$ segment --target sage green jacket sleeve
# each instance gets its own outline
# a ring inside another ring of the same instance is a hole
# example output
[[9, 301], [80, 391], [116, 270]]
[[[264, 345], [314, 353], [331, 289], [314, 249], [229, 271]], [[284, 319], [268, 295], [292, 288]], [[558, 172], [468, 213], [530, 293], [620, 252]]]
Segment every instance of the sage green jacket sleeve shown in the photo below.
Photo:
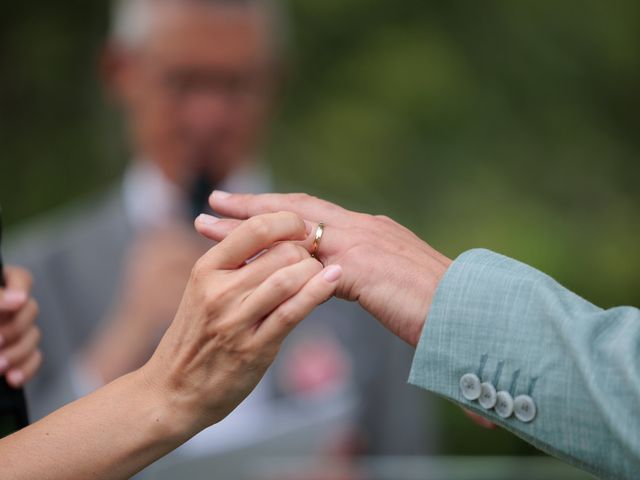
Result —
[[[409, 382], [442, 396], [485, 417], [511, 431], [542, 450], [603, 478], [640, 478], [640, 310], [631, 306], [602, 310], [564, 288], [548, 276], [524, 264], [486, 250], [472, 250], [460, 256], [450, 267], [437, 290], [414, 359]], [[486, 409], [482, 406], [475, 390], [474, 377], [484, 384], [485, 405], [491, 405], [492, 385], [498, 392], [503, 391], [502, 402]], [[508, 398], [519, 398], [532, 401], [535, 413], [530, 408], [509, 414]]]

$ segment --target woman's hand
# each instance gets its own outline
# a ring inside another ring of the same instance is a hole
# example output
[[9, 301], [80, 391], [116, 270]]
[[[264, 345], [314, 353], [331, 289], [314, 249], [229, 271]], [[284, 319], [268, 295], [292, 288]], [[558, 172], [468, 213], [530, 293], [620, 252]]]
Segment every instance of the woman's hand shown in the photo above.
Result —
[[35, 324], [35, 320], [38, 314], [38, 306], [34, 299], [29, 297], [32, 283], [31, 275], [23, 269], [14, 267], [7, 267], [4, 272], [7, 287], [0, 290], [0, 375], [4, 375], [11, 386], [17, 388], [22, 386], [35, 375], [42, 361], [42, 355], [38, 348], [41, 332]]
[[177, 422], [183, 422], [192, 434], [223, 419], [252, 391], [272, 362], [287, 334], [318, 305], [332, 296], [342, 271], [338, 265], [324, 268], [302, 247], [286, 241], [305, 239], [308, 233], [305, 223], [293, 213], [275, 213], [255, 217], [242, 224], [199, 260], [193, 270], [175, 319], [167, 331], [150, 361], [142, 368], [150, 386], [169, 401]]
[[358, 302], [392, 332], [413, 346], [417, 345], [435, 290], [451, 261], [436, 251], [410, 231], [389, 218], [352, 212], [330, 203], [304, 194], [230, 195], [223, 192], [214, 192], [209, 202], [216, 212], [233, 219], [219, 220], [209, 216], [201, 216], [195, 224], [199, 232], [212, 240], [222, 240], [242, 224], [239, 220], [274, 211], [291, 211], [312, 223], [312, 234], [302, 243], [310, 250], [315, 226], [322, 221], [326, 226], [318, 254], [323, 264], [338, 263], [344, 268], [344, 274], [337, 288], [337, 296]]
[[[223, 419], [252, 391], [273, 360], [287, 334], [316, 306], [332, 296], [341, 274], [339, 265], [324, 268], [302, 247], [281, 241], [305, 239], [307, 233], [305, 223], [293, 213], [266, 214], [249, 220], [202, 257], [193, 269], [176, 316], [152, 357], [143, 367], [62, 408], [32, 425], [0, 440], [0, 457], [20, 459], [3, 465], [3, 478], [52, 478], [56, 479], [127, 478], [175, 448], [201, 430]], [[27, 300], [5, 295], [0, 300], [5, 309], [14, 311]], [[16, 277], [10, 274], [11, 291], [18, 289]]]

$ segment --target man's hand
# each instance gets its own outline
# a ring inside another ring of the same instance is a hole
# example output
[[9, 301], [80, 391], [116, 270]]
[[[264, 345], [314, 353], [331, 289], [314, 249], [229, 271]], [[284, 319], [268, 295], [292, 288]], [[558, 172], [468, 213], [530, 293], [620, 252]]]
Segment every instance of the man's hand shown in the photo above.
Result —
[[5, 289], [0, 289], [0, 375], [4, 375], [11, 386], [18, 388], [22, 386], [35, 375], [42, 361], [42, 355], [38, 348], [41, 334], [39, 329], [35, 324], [35, 320], [38, 314], [38, 306], [34, 299], [29, 297], [32, 283], [31, 275], [23, 269], [12, 267], [7, 267], [4, 272], [7, 285]]
[[318, 223], [324, 223], [326, 227], [320, 246], [318, 255], [323, 264], [337, 263], [343, 267], [344, 274], [337, 287], [337, 296], [352, 301], [356, 301], [392, 332], [413, 346], [417, 345], [437, 286], [452, 261], [436, 251], [410, 231], [389, 218], [352, 212], [330, 203], [304, 194], [231, 195], [223, 192], [214, 192], [210, 200], [212, 208], [217, 212], [232, 219], [221, 220], [208, 216], [201, 216], [196, 222], [196, 227], [200, 233], [213, 240], [222, 240], [241, 224], [241, 220], [269, 212], [288, 211], [298, 214], [311, 224], [311, 234], [303, 244], [311, 250], [313, 234]]

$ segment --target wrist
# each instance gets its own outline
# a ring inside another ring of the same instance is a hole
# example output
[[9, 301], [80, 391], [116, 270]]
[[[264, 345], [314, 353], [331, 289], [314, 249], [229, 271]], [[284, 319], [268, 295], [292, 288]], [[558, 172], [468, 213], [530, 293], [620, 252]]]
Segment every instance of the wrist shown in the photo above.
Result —
[[429, 268], [429, 274], [424, 277], [426, 283], [423, 287], [421, 296], [422, 302], [418, 310], [419, 314], [415, 317], [414, 324], [413, 335], [407, 340], [409, 344], [415, 348], [418, 344], [425, 326], [428, 320], [429, 313], [438, 288], [447, 271], [453, 261], [443, 256], [437, 263]]
[[182, 391], [179, 382], [173, 381], [170, 369], [159, 363], [155, 354], [146, 364], [135, 372], [140, 378], [140, 382], [148, 392], [149, 399], [157, 405], [159, 414], [163, 420], [158, 427], [167, 429], [162, 432], [168, 438], [172, 438], [184, 442], [207, 426], [203, 424], [201, 409], [193, 395], [189, 395]]
[[165, 444], [168, 448], [173, 449], [185, 442], [194, 435], [197, 431], [194, 427], [195, 422], [194, 413], [176, 401], [175, 396], [166, 391], [151, 373], [149, 366], [145, 365], [139, 369], [122, 377], [122, 380], [130, 381], [140, 396], [141, 402], [146, 406], [143, 414], [148, 417], [147, 424], [149, 428], [149, 436], [156, 444]]

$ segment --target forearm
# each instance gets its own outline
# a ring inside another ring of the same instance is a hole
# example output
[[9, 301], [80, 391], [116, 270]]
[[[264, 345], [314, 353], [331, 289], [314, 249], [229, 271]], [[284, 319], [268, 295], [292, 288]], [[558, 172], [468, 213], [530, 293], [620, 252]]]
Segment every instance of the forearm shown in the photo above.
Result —
[[[415, 358], [410, 381], [460, 404], [511, 430], [542, 449], [604, 477], [630, 478], [640, 465], [640, 425], [634, 411], [640, 400], [640, 369], [636, 361], [640, 342], [640, 311], [630, 307], [605, 311], [578, 297], [547, 276], [523, 264], [490, 252], [477, 250], [465, 254], [454, 263], [437, 290]], [[512, 414], [505, 418], [498, 415], [495, 408], [484, 409], [477, 400], [465, 399], [460, 386], [460, 378], [469, 372], [514, 397], [528, 394], [537, 405], [537, 416], [526, 423]]]
[[90, 478], [105, 479], [126, 479], [176, 447], [189, 437], [182, 430], [181, 419], [175, 417], [168, 403], [145, 381], [144, 374], [139, 370], [117, 380], [89, 395], [60, 409], [36, 423], [0, 441], [0, 456], [3, 460], [3, 477], [15, 479], [78, 480]]

